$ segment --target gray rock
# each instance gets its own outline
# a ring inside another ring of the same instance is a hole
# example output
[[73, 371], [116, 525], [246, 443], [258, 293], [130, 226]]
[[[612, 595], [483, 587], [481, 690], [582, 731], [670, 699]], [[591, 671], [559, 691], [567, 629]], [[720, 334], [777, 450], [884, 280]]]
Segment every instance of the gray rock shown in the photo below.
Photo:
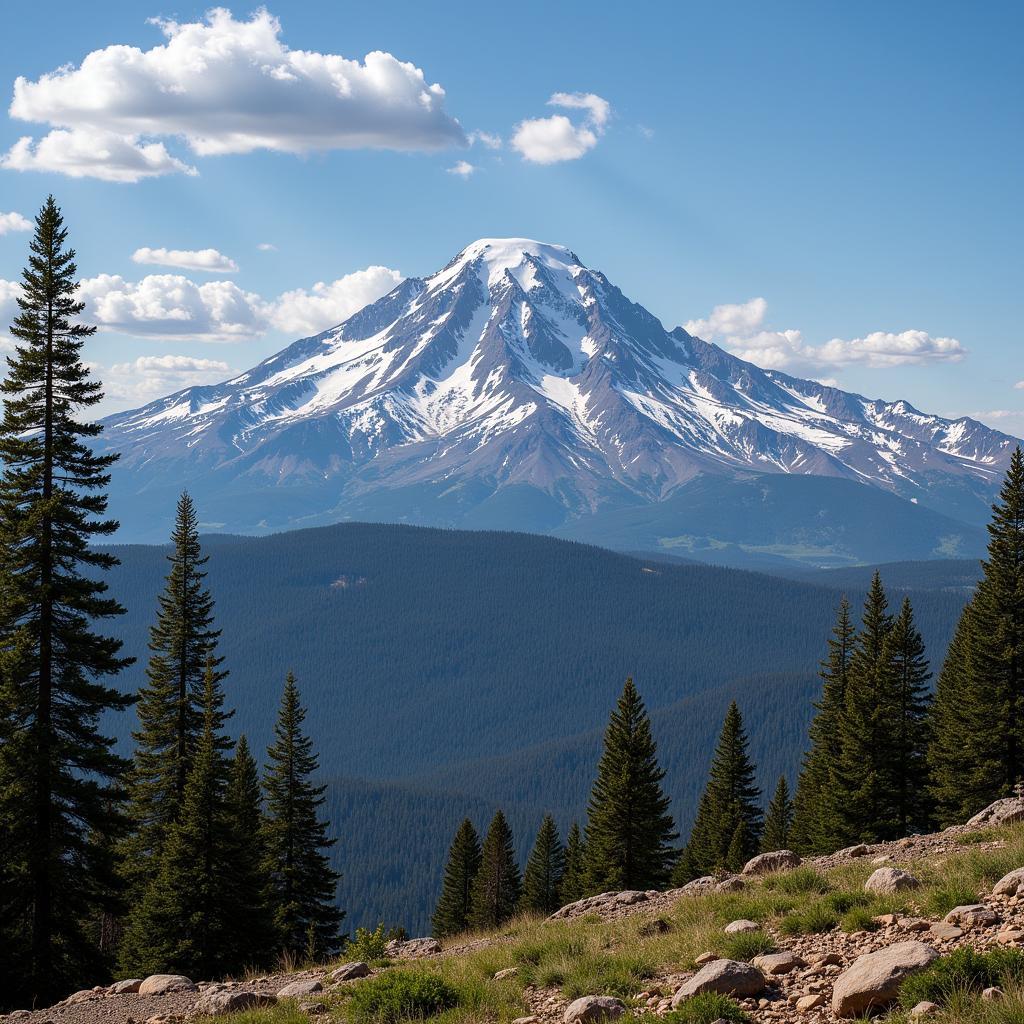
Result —
[[869, 847], [865, 844], [859, 844], [845, 848], [837, 852], [836, 857], [853, 858], [859, 858], [867, 856], [870, 852]]
[[113, 983], [110, 987], [109, 991], [114, 995], [138, 992], [142, 983], [142, 979], [125, 979]]
[[993, 889], [993, 894], [998, 895], [1012, 896], [1020, 894], [1024, 896], [1024, 867], [1014, 870], [1003, 876], [996, 884]]
[[615, 1020], [624, 1015], [626, 1011], [626, 1007], [622, 1001], [616, 998], [607, 996], [584, 996], [573, 1001], [566, 1009], [563, 1016], [563, 1024], [595, 1024], [599, 1022]]
[[800, 865], [802, 859], [795, 852], [788, 850], [780, 850], [757, 855], [746, 863], [742, 871], [742, 875], [759, 875], [789, 869]]
[[1000, 920], [998, 915], [983, 904], [959, 905], [946, 914], [944, 922], [961, 927], [985, 927], [997, 924]]
[[864, 885], [864, 890], [868, 892], [890, 894], [918, 888], [920, 884], [919, 880], [908, 872], [898, 868], [878, 868], [868, 879]]
[[278, 999], [273, 995], [259, 993], [249, 990], [217, 990], [204, 993], [194, 1004], [193, 1011], [197, 1014], [208, 1016], [220, 1016], [260, 1007], [275, 1005]]
[[503, 980], [514, 976], [518, 974], [518, 968], [513, 966], [499, 970], [493, 974], [493, 980]]
[[992, 826], [1024, 821], [1024, 798], [1018, 797], [1011, 797], [995, 801], [968, 821], [966, 827]]
[[936, 1003], [927, 1000], [917, 1003], [909, 1012], [909, 1016], [913, 1019], [918, 1019], [922, 1017], [934, 1015], [940, 1011], [940, 1007]]
[[907, 977], [931, 964], [939, 955], [935, 949], [921, 942], [909, 941], [893, 945], [859, 957], [850, 968], [838, 977], [833, 988], [832, 1011], [837, 1017], [848, 1018], [860, 1016], [873, 1009], [887, 1006], [898, 999], [901, 984]]
[[391, 940], [384, 949], [388, 956], [398, 958], [417, 958], [441, 953], [441, 943], [433, 937], [422, 937], [408, 940]]
[[288, 998], [299, 998], [321, 992], [323, 991], [323, 986], [320, 980], [312, 979], [299, 979], [289, 983], [282, 987], [277, 993], [277, 997], [281, 999]]
[[787, 974], [794, 970], [807, 966], [806, 961], [792, 951], [784, 951], [776, 953], [765, 954], [754, 957], [751, 964], [756, 967], [766, 976], [774, 976]]
[[716, 992], [724, 995], [745, 997], [757, 995], [765, 989], [765, 977], [758, 968], [743, 962], [724, 959], [718, 959], [706, 965], [678, 989], [672, 1000], [672, 1008], [678, 1008], [686, 999], [703, 992]]
[[157, 974], [149, 976], [142, 981], [138, 990], [139, 994], [144, 996], [153, 995], [160, 995], [177, 992], [193, 992], [198, 991], [197, 987], [189, 978], [179, 975]]
[[333, 983], [342, 982], [361, 978], [369, 976], [371, 971], [368, 965], [360, 961], [342, 964], [329, 973], [328, 980]]
[[740, 919], [728, 923], [724, 928], [725, 934], [744, 934], [757, 932], [761, 930], [760, 925], [753, 921], [745, 919]]
[[731, 876], [718, 882], [714, 887], [715, 892], [730, 892], [739, 891], [745, 888], [746, 884], [743, 879], [738, 876]]
[[963, 930], [955, 925], [942, 922], [936, 922], [930, 926], [929, 931], [930, 936], [937, 940], [951, 940], [959, 938], [963, 935]]

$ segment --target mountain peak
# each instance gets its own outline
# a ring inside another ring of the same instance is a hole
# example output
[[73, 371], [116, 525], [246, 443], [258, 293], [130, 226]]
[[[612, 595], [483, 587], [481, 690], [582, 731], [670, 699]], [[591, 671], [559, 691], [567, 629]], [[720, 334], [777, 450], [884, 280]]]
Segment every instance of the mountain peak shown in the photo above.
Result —
[[467, 265], [479, 264], [486, 269], [488, 288], [498, 283], [507, 271], [511, 271], [525, 291], [530, 280], [520, 280], [524, 275], [517, 272], [534, 265], [544, 266], [551, 270], [572, 273], [583, 266], [577, 256], [567, 247], [526, 238], [481, 238], [466, 246], [443, 270], [427, 278], [428, 286], [434, 287], [453, 278]]

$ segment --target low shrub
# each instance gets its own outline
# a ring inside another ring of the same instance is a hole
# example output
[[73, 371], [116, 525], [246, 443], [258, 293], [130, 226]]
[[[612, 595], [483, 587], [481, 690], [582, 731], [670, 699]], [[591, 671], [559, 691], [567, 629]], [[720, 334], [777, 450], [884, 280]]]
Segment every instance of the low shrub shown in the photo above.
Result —
[[746, 1024], [750, 1019], [736, 1002], [726, 996], [711, 992], [705, 992], [691, 997], [681, 1004], [679, 1008], [662, 1017], [655, 1017], [654, 1020], [668, 1024], [713, 1024], [717, 1021], [724, 1020], [734, 1024]]
[[762, 932], [751, 932], [727, 936], [721, 947], [723, 956], [728, 959], [743, 961], [748, 961], [757, 956], [773, 952], [777, 949], [776, 944], [769, 934]]
[[948, 1003], [952, 998], [994, 986], [1003, 987], [1024, 984], [1024, 952], [1007, 949], [994, 949], [981, 953], [967, 945], [935, 961], [927, 968], [909, 977], [901, 986], [901, 1002], [908, 1009], [925, 1000], [941, 1004]]
[[459, 1002], [459, 993], [454, 987], [435, 974], [426, 971], [398, 970], [393, 969], [370, 978], [353, 987], [347, 1006], [347, 1015], [350, 1021], [395, 1024], [402, 1021], [421, 1020], [455, 1007]]
[[354, 939], [348, 942], [345, 948], [345, 956], [350, 960], [355, 960], [371, 963], [387, 960], [386, 948], [389, 937], [382, 922], [373, 931], [363, 928], [357, 928]]
[[827, 896], [824, 902], [835, 914], [842, 915], [857, 907], [863, 907], [871, 903], [871, 897], [865, 892], [844, 891], [833, 892]]
[[881, 912], [870, 906], [864, 905], [852, 906], [841, 918], [840, 926], [844, 932], [850, 933], [860, 931], [875, 931], [880, 925], [873, 919]]

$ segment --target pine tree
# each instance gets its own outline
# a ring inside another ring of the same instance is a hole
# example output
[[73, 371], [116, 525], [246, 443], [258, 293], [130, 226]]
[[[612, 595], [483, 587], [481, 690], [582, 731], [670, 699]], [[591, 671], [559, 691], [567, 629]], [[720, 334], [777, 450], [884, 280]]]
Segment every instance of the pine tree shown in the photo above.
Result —
[[588, 886], [595, 891], [654, 888], [666, 882], [674, 852], [670, 844], [677, 837], [669, 811], [670, 802], [661, 785], [665, 772], [659, 767], [648, 715], [631, 677], [626, 683], [604, 735], [604, 744], [589, 802], [586, 835]]
[[482, 847], [480, 868], [474, 881], [471, 916], [471, 924], [478, 929], [498, 928], [515, 913], [520, 899], [521, 887], [520, 873], [515, 857], [512, 833], [503, 812], [499, 809], [495, 814], [490, 824]]
[[983, 575], [969, 607], [965, 612], [939, 681], [934, 719], [935, 737], [930, 757], [940, 820], [945, 823], [959, 821], [998, 798], [1008, 796], [1024, 775], [1024, 454], [1019, 446], [1014, 452], [990, 522], [987, 557], [982, 563]]
[[839, 722], [844, 705], [855, 632], [850, 615], [850, 605], [844, 595], [840, 603], [826, 661], [822, 662], [819, 673], [823, 681], [821, 700], [815, 705], [817, 712], [809, 730], [810, 748], [804, 759], [794, 800], [793, 845], [802, 851], [822, 853], [834, 850], [839, 828], [839, 814], [835, 799], [835, 781], [841, 758]]
[[327, 837], [327, 824], [319, 818], [326, 787], [309, 781], [319, 765], [310, 740], [301, 730], [306, 715], [293, 674], [288, 673], [264, 777], [266, 801], [264, 836], [278, 949], [293, 957], [321, 957], [337, 948], [339, 941], [338, 930], [343, 916], [335, 901], [339, 875], [331, 869], [325, 852], [337, 841]]
[[794, 811], [793, 802], [790, 798], [789, 788], [785, 775], [779, 777], [776, 789], [766, 813], [760, 847], [761, 852], [770, 852], [789, 848]]
[[565, 863], [560, 890], [560, 895], [563, 905], [582, 899], [587, 893], [586, 868], [586, 851], [582, 833], [578, 822], [574, 821], [568, 832], [565, 849]]
[[434, 934], [444, 937], [466, 931], [469, 926], [472, 909], [473, 886], [481, 863], [481, 849], [478, 835], [471, 821], [467, 818], [459, 825], [450, 848], [444, 875], [441, 895], [432, 919]]
[[561, 906], [560, 889], [565, 867], [565, 854], [554, 819], [549, 813], [543, 819], [524, 873], [521, 905], [522, 909], [545, 915], [551, 914]]
[[885, 761], [895, 834], [902, 837], [913, 831], [924, 831], [930, 822], [927, 756], [931, 697], [927, 684], [931, 676], [922, 638], [916, 627], [910, 601], [906, 597], [888, 635], [887, 655], [894, 684], [894, 716], [890, 724], [894, 733], [894, 742]]
[[52, 195], [39, 212], [11, 333], [18, 344], [0, 389], [4, 402], [0, 437], [0, 690], [3, 742], [0, 753], [5, 864], [0, 873], [0, 961], [11, 967], [3, 997], [22, 1004], [47, 1001], [98, 971], [96, 950], [82, 928], [110, 898], [114, 887], [107, 839], [123, 830], [121, 776], [126, 766], [98, 727], [105, 712], [128, 707], [133, 700], [102, 683], [130, 662], [120, 655], [121, 642], [94, 631], [97, 623], [124, 612], [99, 576], [118, 562], [93, 544], [116, 531], [117, 523], [105, 518], [109, 472], [117, 456], [95, 455], [89, 443], [101, 433], [101, 425], [77, 420], [76, 414], [101, 402], [102, 390], [80, 358], [83, 343], [96, 329], [74, 322], [85, 307], [75, 296], [75, 250], [65, 248], [67, 231]]
[[231, 953], [240, 905], [228, 853], [232, 843], [225, 799], [230, 768], [223, 754], [220, 731], [223, 699], [211, 660], [206, 673], [202, 710], [204, 723], [193, 751], [178, 818], [169, 826], [166, 840], [158, 857], [157, 870], [144, 891], [127, 928], [122, 947], [122, 963], [130, 971], [144, 973], [171, 971], [197, 977], [212, 977], [241, 965], [232, 962]]
[[712, 762], [706, 789], [700, 802], [690, 838], [674, 874], [674, 881], [679, 884], [724, 868], [736, 871], [756, 850], [762, 826], [762, 814], [759, 804], [761, 794], [754, 781], [756, 773], [748, 753], [748, 740], [737, 704], [733, 701], [728, 709]]
[[[163, 593], [159, 596], [157, 619], [150, 631], [147, 682], [140, 690], [137, 708], [140, 729], [133, 733], [136, 745], [131, 776], [130, 811], [136, 829], [124, 849], [125, 873], [136, 890], [145, 886], [153, 874], [163, 839], [177, 819], [193, 750], [202, 724], [201, 707], [206, 667], [211, 664], [217, 684], [227, 675], [219, 669], [222, 659], [215, 654], [220, 632], [213, 628], [213, 599], [204, 584], [207, 557], [202, 556], [198, 533], [198, 514], [187, 492], [178, 501], [167, 577]], [[230, 743], [217, 726], [216, 735], [220, 750], [225, 751]]]

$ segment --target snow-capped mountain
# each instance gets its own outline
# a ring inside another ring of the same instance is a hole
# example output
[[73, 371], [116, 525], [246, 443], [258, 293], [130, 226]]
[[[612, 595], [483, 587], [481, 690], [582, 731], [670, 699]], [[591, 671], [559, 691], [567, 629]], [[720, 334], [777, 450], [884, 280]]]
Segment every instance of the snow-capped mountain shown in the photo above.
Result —
[[105, 421], [104, 445], [120, 452], [116, 498], [157, 507], [156, 498], [184, 485], [214, 503], [216, 525], [239, 532], [361, 517], [458, 525], [479, 506], [500, 505], [526, 528], [550, 528], [609, 509], [660, 503], [698, 476], [748, 477], [752, 474], [798, 474], [845, 479], [899, 496], [962, 521], [982, 522], [1016, 440], [970, 419], [949, 420], [921, 413], [905, 402], [885, 403], [754, 366], [678, 328], [670, 330], [564, 247], [522, 239], [486, 239], [474, 242], [429, 278], [410, 278], [336, 328], [296, 342], [252, 369], [219, 385], [194, 387]]

